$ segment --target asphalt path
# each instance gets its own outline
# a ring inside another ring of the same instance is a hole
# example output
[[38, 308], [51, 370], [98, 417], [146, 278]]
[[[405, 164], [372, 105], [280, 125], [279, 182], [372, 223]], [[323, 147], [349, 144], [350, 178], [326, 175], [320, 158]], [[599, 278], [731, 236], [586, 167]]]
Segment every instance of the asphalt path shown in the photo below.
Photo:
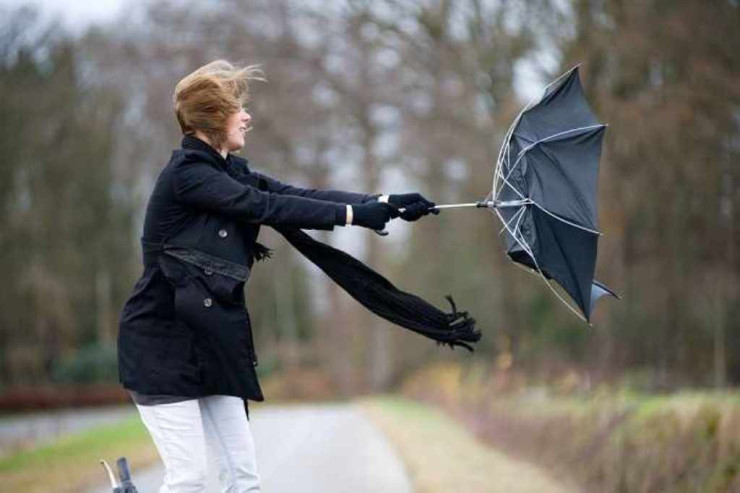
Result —
[[114, 424], [124, 418], [136, 413], [136, 409], [131, 405], [117, 405], [104, 407], [40, 411], [0, 417], [0, 456], [19, 450], [37, 446], [53, 442], [65, 435], [82, 431], [89, 428], [101, 425]]
[[[356, 406], [350, 403], [326, 404], [256, 405], [250, 402], [250, 423], [255, 442], [258, 468], [263, 493], [347, 493], [409, 493], [413, 491], [412, 484], [399, 457], [384, 435], [365, 416]], [[161, 463], [145, 470], [131, 472], [139, 493], [156, 493], [162, 482], [164, 471]], [[219, 493], [215, 470], [209, 472], [207, 493]], [[112, 489], [101, 482], [101, 486], [85, 493], [110, 493]]]

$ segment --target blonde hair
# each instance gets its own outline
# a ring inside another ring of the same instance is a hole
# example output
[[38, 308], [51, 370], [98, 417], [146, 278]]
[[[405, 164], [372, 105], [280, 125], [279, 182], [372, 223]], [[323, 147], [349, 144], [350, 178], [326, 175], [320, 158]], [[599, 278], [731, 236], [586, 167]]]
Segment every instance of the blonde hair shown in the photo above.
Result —
[[218, 59], [199, 68], [179, 81], [174, 89], [173, 100], [176, 117], [183, 134], [193, 135], [197, 129], [208, 138], [212, 146], [219, 149], [226, 138], [226, 122], [231, 115], [238, 112], [250, 99], [249, 80], [264, 80], [263, 73], [256, 64], [239, 68], [226, 60]]

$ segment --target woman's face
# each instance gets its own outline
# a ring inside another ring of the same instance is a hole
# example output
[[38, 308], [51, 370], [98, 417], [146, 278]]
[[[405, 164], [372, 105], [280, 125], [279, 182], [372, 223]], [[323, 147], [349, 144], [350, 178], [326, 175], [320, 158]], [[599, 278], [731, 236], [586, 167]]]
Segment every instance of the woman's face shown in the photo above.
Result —
[[223, 150], [227, 152], [237, 151], [245, 146], [245, 134], [252, 129], [251, 124], [252, 116], [242, 107], [239, 112], [231, 115], [227, 121], [226, 126], [226, 139], [223, 144]]

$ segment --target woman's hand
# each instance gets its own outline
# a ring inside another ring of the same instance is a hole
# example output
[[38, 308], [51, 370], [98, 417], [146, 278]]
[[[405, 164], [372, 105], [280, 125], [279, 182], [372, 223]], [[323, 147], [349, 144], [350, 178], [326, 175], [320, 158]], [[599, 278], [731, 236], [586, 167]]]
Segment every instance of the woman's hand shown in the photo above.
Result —
[[355, 204], [351, 205], [352, 211], [352, 217], [351, 224], [365, 227], [376, 230], [382, 230], [388, 221], [398, 216], [398, 211], [394, 206], [387, 203], [379, 202], [367, 202], [360, 204]]
[[424, 216], [430, 213], [439, 214], [439, 210], [434, 208], [436, 204], [428, 200], [419, 193], [408, 193], [406, 194], [393, 194], [388, 196], [388, 203], [398, 208], [402, 208], [405, 210], [400, 213], [400, 217], [407, 221], [415, 221]]

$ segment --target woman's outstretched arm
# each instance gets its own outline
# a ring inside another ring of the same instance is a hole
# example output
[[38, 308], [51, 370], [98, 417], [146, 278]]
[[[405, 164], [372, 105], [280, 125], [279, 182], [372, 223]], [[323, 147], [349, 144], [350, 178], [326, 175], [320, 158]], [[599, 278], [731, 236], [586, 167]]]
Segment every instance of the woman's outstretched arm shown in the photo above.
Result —
[[332, 230], [335, 225], [343, 225], [347, 222], [345, 206], [333, 202], [304, 197], [284, 195], [267, 190], [264, 191], [236, 180], [211, 163], [196, 156], [186, 157], [175, 165], [173, 171], [173, 189], [176, 200], [184, 204], [201, 209], [217, 212], [249, 222], [270, 225], [282, 225], [302, 228]]
[[252, 171], [252, 174], [266, 183], [269, 192], [285, 195], [298, 196], [318, 200], [327, 201], [344, 204], [359, 204], [377, 200], [381, 194], [369, 194], [337, 190], [302, 188], [287, 184], [261, 173]]
[[331, 230], [336, 225], [344, 226], [350, 224], [375, 229], [382, 229], [392, 217], [396, 217], [397, 213], [393, 206], [374, 200], [352, 205], [309, 197], [277, 193], [234, 178], [211, 163], [195, 155], [185, 158], [173, 166], [173, 191], [177, 201], [199, 209], [211, 210], [249, 222], [277, 226], [289, 226], [301, 228]]

